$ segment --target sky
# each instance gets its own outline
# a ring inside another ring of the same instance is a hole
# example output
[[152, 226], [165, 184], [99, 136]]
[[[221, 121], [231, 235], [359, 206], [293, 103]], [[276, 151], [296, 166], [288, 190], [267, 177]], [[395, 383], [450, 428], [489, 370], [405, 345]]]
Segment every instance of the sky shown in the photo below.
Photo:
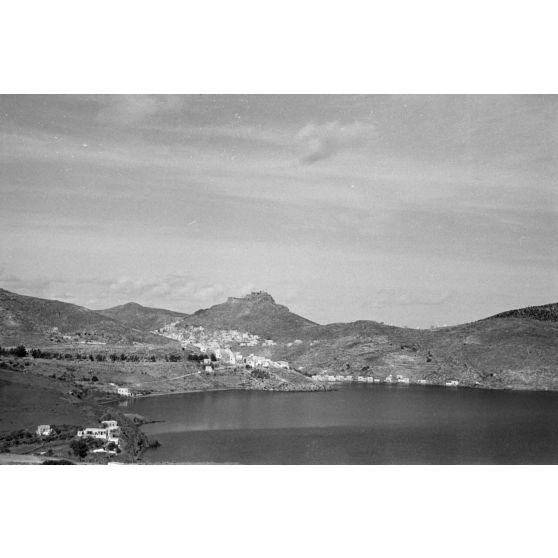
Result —
[[56, 299], [98, 309], [134, 301], [146, 305], [191, 312], [255, 290], [264, 290], [293, 311], [320, 323], [370, 319], [401, 326], [424, 327], [467, 322], [512, 308], [558, 301], [558, 97], [529, 95], [352, 95], [191, 95], [1, 96], [0, 101], [0, 287], [23, 294]]

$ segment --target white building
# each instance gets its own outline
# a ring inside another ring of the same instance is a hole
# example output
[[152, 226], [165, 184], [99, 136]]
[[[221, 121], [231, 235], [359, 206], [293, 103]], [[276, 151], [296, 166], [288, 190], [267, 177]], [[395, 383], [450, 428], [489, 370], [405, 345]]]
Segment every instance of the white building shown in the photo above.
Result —
[[49, 425], [40, 425], [37, 427], [36, 434], [39, 436], [48, 436], [53, 432], [51, 426]]
[[386, 383], [391, 383], [393, 382], [393, 378], [392, 375], [390, 375], [386, 377], [384, 381]]
[[221, 354], [220, 359], [226, 364], [235, 365], [236, 363], [236, 359], [235, 354], [232, 350], [228, 349], [224, 349], [220, 351]]
[[84, 428], [86, 429], [77, 432], [77, 437], [90, 437], [99, 439], [108, 440], [108, 428]]
[[106, 420], [101, 423], [108, 429], [117, 428], [118, 425], [116, 420]]
[[118, 395], [125, 397], [130, 397], [131, 395], [130, 389], [125, 387], [118, 387], [117, 390]]
[[213, 367], [209, 364], [210, 365], [205, 365], [204, 370], [206, 372], [213, 372]]
[[449, 380], [445, 382], [445, 385], [451, 387], [455, 387], [459, 385], [459, 381], [457, 380]]

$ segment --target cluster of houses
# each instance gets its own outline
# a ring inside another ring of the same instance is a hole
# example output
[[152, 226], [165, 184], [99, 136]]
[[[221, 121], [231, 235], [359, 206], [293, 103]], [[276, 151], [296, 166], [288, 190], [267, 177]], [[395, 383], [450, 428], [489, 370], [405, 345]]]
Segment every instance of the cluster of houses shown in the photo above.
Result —
[[[371, 376], [363, 376], [341, 375], [333, 375], [325, 373], [312, 375], [312, 379], [316, 381], [327, 382], [338, 382], [343, 383], [352, 382], [365, 383], [410, 384], [410, 378], [399, 374], [395, 376], [391, 375], [386, 376], [383, 380], [379, 378]], [[445, 386], [454, 387], [459, 386], [459, 380], [452, 379], [445, 381]], [[425, 379], [420, 379], [416, 382], [423, 385], [430, 383]]]
[[268, 358], [252, 354], [244, 359], [245, 364], [250, 366], [253, 368], [274, 368], [289, 369], [289, 363], [286, 361], [273, 361]]
[[[113, 444], [112, 448], [116, 448], [120, 447], [120, 436], [121, 432], [116, 420], [104, 420], [106, 421], [101, 421], [102, 427], [87, 427], [82, 430], [77, 431], [76, 437], [81, 438], [94, 438], [106, 442], [103, 447], [92, 450], [93, 453], [104, 453], [112, 455], [117, 453], [117, 449], [108, 449], [109, 444]], [[51, 425], [38, 425], [36, 432], [37, 436], [49, 436], [55, 432]]]
[[[241, 353], [233, 351], [229, 349], [214, 349], [213, 354], [219, 363], [226, 366], [249, 366], [252, 368], [272, 368], [289, 369], [290, 367], [288, 361], [274, 361], [266, 357], [251, 354], [244, 358]], [[211, 372], [214, 370], [215, 362], [208, 358], [201, 361], [205, 372]]]
[[155, 331], [155, 333], [177, 340], [184, 346], [189, 345], [195, 346], [203, 352], [212, 351], [222, 346], [227, 346], [234, 343], [244, 346], [256, 346], [261, 343], [265, 346], [270, 346], [276, 343], [271, 340], [264, 340], [262, 343], [260, 337], [246, 332], [241, 332], [237, 330], [207, 330], [201, 326], [180, 326], [178, 322], [174, 322]]
[[106, 442], [104, 447], [93, 450], [93, 453], [105, 453], [113, 455], [117, 453], [116, 449], [108, 449], [108, 445], [112, 443], [116, 447], [120, 447], [120, 435], [121, 431], [116, 420], [106, 420], [100, 422], [104, 427], [88, 427], [77, 431], [77, 437], [80, 438], [89, 438], [87, 437], [98, 439]]

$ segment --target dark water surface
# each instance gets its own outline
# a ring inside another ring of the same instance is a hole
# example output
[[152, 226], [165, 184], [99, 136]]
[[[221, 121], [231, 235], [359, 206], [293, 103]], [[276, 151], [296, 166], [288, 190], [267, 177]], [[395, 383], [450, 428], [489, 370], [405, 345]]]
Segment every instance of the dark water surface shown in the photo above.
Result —
[[331, 392], [303, 393], [278, 393], [247, 391], [212, 392], [154, 397], [129, 401], [126, 411], [140, 413], [149, 419], [166, 421], [144, 425], [144, 432], [161, 442], [162, 447], [145, 453], [145, 462], [276, 464], [558, 464], [558, 393], [492, 391], [421, 386], [383, 386], [353, 385]]

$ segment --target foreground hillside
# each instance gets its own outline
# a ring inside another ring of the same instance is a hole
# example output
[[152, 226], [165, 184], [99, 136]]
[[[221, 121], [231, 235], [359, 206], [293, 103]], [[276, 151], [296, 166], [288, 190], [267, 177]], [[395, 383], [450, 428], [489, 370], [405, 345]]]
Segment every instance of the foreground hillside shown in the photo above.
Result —
[[157, 344], [167, 344], [168, 340], [144, 330], [129, 327], [114, 319], [80, 306], [55, 300], [51, 300], [21, 295], [0, 288], [0, 344], [6, 345], [25, 344], [39, 344], [55, 342], [68, 342], [72, 341], [84, 343], [93, 342], [130, 344], [134, 342]]
[[163, 327], [180, 319], [187, 317], [187, 314], [170, 310], [147, 307], [131, 302], [126, 304], [102, 310], [98, 310], [97, 313], [116, 320], [130, 328], [143, 330], [149, 332]]

